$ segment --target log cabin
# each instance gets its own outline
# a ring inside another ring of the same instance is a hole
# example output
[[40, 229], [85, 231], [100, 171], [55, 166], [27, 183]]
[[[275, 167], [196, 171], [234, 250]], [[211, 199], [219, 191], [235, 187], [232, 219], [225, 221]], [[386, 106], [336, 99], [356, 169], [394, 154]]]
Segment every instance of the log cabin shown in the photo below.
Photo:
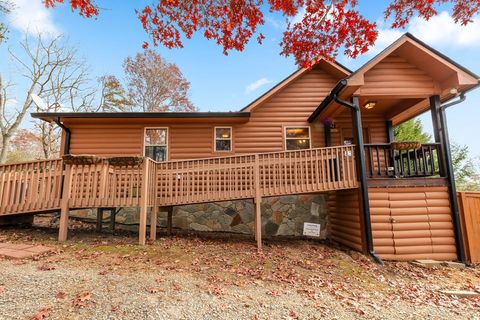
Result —
[[[230, 214], [237, 200], [250, 202], [253, 214], [249, 227], [261, 249], [263, 233], [284, 231], [290, 224], [304, 226], [321, 211], [327, 218], [321, 226], [327, 238], [369, 255], [377, 261], [422, 259], [465, 260], [459, 217], [445, 109], [464, 100], [468, 91], [478, 87], [479, 77], [434, 49], [407, 33], [354, 72], [336, 62], [322, 59], [312, 68], [298, 70], [238, 112], [144, 113], [32, 113], [34, 118], [57, 123], [62, 129], [62, 150], [64, 158], [1, 166], [0, 215], [36, 214], [42, 212], [61, 211], [59, 241], [67, 238], [69, 212], [73, 209], [139, 207], [139, 243], [145, 243], [149, 211], [151, 239], [155, 239], [159, 211], [166, 208], [171, 220], [172, 211], [188, 217], [196, 215], [181, 206], [226, 202], [225, 216], [214, 215], [214, 220], [228, 220], [230, 231], [248, 214]], [[394, 142], [393, 127], [426, 112], [431, 112], [434, 131], [434, 143]], [[316, 204], [325, 208], [303, 214], [293, 196], [313, 195], [320, 195]], [[269, 198], [291, 197], [270, 207], [264, 205]], [[288, 207], [288, 213], [278, 215], [280, 208]], [[214, 230], [218, 221], [209, 222]]]

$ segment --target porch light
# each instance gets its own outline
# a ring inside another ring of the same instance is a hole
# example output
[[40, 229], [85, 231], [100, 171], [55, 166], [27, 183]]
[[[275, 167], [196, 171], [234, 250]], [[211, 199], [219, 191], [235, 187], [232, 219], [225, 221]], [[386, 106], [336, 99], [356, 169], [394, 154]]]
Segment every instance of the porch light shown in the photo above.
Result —
[[374, 108], [376, 105], [376, 101], [369, 101], [365, 103], [364, 106], [365, 109], [369, 109], [369, 110]]

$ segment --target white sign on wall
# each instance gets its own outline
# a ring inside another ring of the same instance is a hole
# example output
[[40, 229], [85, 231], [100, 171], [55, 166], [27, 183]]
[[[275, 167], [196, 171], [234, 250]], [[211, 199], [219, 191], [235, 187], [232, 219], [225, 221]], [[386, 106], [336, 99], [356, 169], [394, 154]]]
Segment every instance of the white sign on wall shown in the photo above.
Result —
[[319, 237], [320, 235], [321, 225], [319, 224], [313, 223], [309, 223], [305, 222], [304, 225], [303, 231], [303, 235], [306, 236]]

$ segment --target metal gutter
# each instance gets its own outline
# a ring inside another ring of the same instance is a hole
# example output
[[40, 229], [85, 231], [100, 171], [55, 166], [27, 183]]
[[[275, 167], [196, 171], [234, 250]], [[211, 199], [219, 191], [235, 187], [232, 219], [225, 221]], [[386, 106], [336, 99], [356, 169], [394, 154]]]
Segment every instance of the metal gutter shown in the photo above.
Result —
[[59, 118], [246, 118], [250, 117], [250, 112], [64, 112], [52, 113], [47, 112], [43, 113], [30, 113], [33, 118], [47, 119], [48, 118], [52, 119]]
[[325, 97], [325, 98], [309, 117], [307, 121], [310, 123], [314, 122], [316, 119], [327, 106], [333, 101], [335, 96], [336, 96], [346, 87], [348, 83], [347, 79], [341, 79], [331, 91], [329, 95]]
[[56, 117], [55, 119], [54, 117], [54, 122], [65, 131], [65, 136], [64, 151], [64, 155], [66, 155], [70, 153], [71, 134], [71, 133], [70, 129], [65, 126], [60, 120], [60, 117]]

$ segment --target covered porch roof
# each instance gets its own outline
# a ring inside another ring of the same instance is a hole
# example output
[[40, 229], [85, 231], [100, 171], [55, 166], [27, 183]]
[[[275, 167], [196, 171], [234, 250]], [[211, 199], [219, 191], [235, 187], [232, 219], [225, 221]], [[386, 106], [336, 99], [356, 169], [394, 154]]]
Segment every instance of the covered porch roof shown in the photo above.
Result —
[[[410, 34], [406, 33], [395, 42], [345, 79], [341, 80], [309, 118], [309, 122], [320, 121], [337, 116], [346, 110], [334, 101], [335, 96], [348, 101], [354, 95], [359, 99], [362, 114], [379, 114], [396, 125], [423, 113], [429, 109], [429, 96], [439, 95], [442, 103], [477, 87], [479, 83], [479, 76], [432, 48]], [[374, 102], [375, 106], [369, 109], [363, 107], [369, 102]]]

